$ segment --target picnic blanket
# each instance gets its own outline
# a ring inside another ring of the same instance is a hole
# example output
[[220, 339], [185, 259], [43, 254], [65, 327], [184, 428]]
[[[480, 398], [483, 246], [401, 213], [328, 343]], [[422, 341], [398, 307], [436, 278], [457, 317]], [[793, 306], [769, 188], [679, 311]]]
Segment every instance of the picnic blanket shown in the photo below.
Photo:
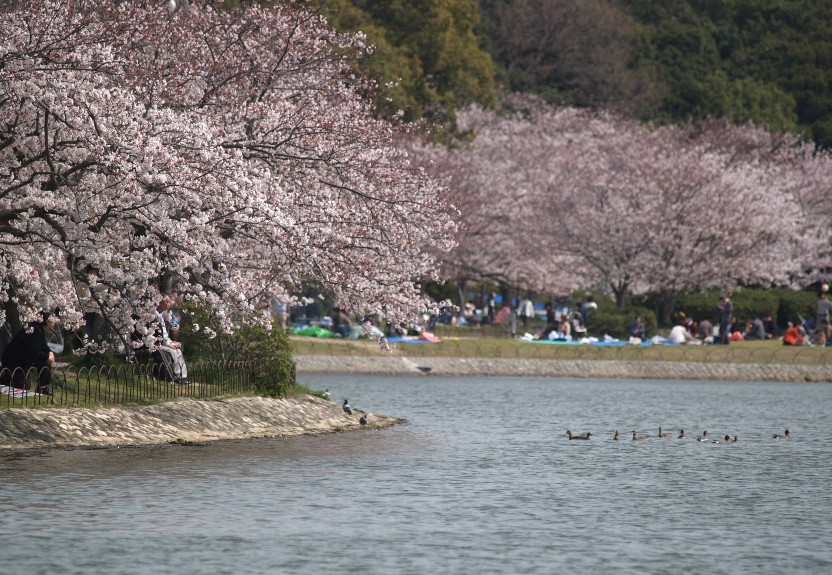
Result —
[[34, 397], [42, 395], [33, 391], [25, 390], [12, 387], [4, 385], [0, 385], [0, 394], [8, 395], [12, 396], [16, 398], [27, 397]]

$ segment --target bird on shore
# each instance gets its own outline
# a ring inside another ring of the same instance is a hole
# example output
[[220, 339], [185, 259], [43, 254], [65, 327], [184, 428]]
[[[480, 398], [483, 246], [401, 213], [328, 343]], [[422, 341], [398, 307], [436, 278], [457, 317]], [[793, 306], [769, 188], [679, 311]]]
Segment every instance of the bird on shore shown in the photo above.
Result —
[[330, 400], [331, 398], [331, 394], [329, 389], [327, 387], [323, 393], [323, 395], [326, 400]]
[[680, 429], [680, 433], [677, 439], [687, 439], [687, 435], [685, 433], [683, 429]]
[[591, 436], [592, 436], [591, 432], [588, 432], [584, 434], [577, 435], [573, 435], [571, 431], [567, 429], [567, 435], [570, 441], [571, 440], [590, 440]]
[[621, 440], [621, 436], [619, 432], [619, 430], [615, 430], [613, 440], [617, 440], [615, 441]]
[[790, 439], [790, 430], [786, 429], [783, 435], [775, 434], [774, 433], [773, 438], [778, 439]]
[[344, 412], [350, 415], [352, 415], [352, 410], [349, 404], [347, 399], [345, 399], [343, 403], [342, 408]]
[[658, 437], [661, 438], [668, 438], [672, 437], [672, 433], [668, 432], [663, 433], [661, 425], [658, 429]]
[[650, 438], [647, 436], [638, 436], [636, 431], [634, 429], [632, 432], [632, 439], [635, 440], [647, 440]]
[[703, 434], [701, 437], [697, 438], [697, 441], [704, 442], [708, 441], [708, 435], [707, 437], [708, 431], [704, 429]]
[[366, 414], [362, 414], [359, 420], [359, 423], [362, 425], [366, 425], [368, 422], [368, 415]]

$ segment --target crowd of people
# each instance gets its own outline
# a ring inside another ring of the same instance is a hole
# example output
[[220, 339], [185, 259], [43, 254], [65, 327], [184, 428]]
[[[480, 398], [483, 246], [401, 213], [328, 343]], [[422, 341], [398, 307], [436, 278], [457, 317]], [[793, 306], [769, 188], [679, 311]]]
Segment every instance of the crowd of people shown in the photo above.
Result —
[[[678, 312], [675, 318], [675, 322], [666, 339], [669, 343], [680, 344], [727, 344], [737, 341], [758, 341], [776, 339], [789, 346], [811, 345], [832, 347], [832, 326], [830, 326], [830, 312], [832, 308], [828, 296], [829, 288], [828, 284], [822, 284], [818, 301], [816, 316], [802, 321], [798, 324], [789, 321], [783, 334], [779, 336], [777, 325], [771, 313], [759, 314], [751, 314], [742, 322], [734, 313], [733, 303], [727, 294], [722, 294], [715, 308], [715, 316], [719, 322], [716, 327], [707, 317], [698, 322], [683, 312]], [[628, 329], [628, 338], [643, 340], [645, 336], [643, 324], [640, 317], [636, 317]]]
[[[60, 333], [58, 318], [60, 309], [51, 311], [45, 310], [41, 313], [42, 319], [20, 328], [13, 334], [9, 322], [3, 324], [1, 342], [0, 365], [0, 386], [22, 390], [29, 390], [29, 378], [34, 377], [37, 381], [35, 393], [46, 395], [52, 394], [52, 369], [56, 360], [56, 351], [53, 344], [55, 332]], [[188, 372], [181, 342], [177, 341], [179, 317], [175, 309], [176, 297], [171, 294], [162, 293], [152, 319], [146, 324], [152, 343], [148, 344], [144, 337], [137, 332], [132, 336], [137, 348], [149, 351], [158, 376], [162, 379], [182, 383], [188, 382]], [[99, 338], [99, 332], [91, 329], [88, 324], [78, 329], [75, 334], [83, 345]], [[98, 318], [88, 317], [89, 322], [97, 322]]]

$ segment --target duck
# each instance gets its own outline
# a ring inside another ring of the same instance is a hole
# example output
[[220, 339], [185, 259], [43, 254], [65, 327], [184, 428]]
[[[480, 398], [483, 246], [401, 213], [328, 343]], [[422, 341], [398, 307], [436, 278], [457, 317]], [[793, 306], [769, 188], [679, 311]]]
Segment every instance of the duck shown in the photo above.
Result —
[[732, 443], [739, 443], [739, 439], [737, 435], [735, 435], [733, 439]]
[[649, 436], [638, 436], [636, 431], [634, 429], [632, 432], [632, 439], [635, 440], [649, 440]]
[[615, 441], [621, 440], [621, 436], [619, 432], [619, 430], [615, 430], [613, 440], [617, 440]]
[[352, 415], [352, 410], [349, 404], [347, 399], [345, 399], [343, 403], [342, 408], [344, 412], [350, 415]]
[[331, 398], [331, 394], [329, 389], [327, 387], [323, 393], [323, 395], [326, 400], [330, 400]]
[[672, 433], [667, 432], [665, 433], [662, 432], [662, 428], [661, 426], [657, 429], [659, 429], [658, 436], [660, 438], [668, 438], [672, 437]]
[[683, 429], [680, 429], [680, 433], [679, 434], [678, 439], [687, 439], [687, 435], [685, 433]]
[[790, 439], [790, 430], [786, 429], [783, 435], [776, 434], [772, 436], [774, 437], [772, 438], [779, 439]]
[[362, 425], [366, 425], [368, 422], [368, 414], [362, 414], [359, 420], [359, 423]]
[[714, 439], [711, 443], [718, 444], [728, 444], [732, 441], [731, 440], [730, 436], [726, 434], [723, 439], [724, 440]]
[[701, 437], [697, 438], [697, 441], [704, 442], [708, 441], [708, 435], [707, 437], [708, 431], [704, 429], [703, 434]]
[[571, 431], [567, 430], [567, 435], [570, 441], [571, 440], [590, 440], [591, 436], [592, 436], [591, 432], [588, 432], [584, 434], [577, 435], [573, 435]]

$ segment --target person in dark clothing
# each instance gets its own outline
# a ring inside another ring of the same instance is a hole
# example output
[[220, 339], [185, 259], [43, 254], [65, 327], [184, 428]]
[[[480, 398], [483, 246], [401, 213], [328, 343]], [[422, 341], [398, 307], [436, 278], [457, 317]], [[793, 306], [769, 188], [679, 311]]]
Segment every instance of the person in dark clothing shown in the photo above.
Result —
[[37, 389], [38, 393], [48, 393], [51, 382], [51, 367], [55, 360], [54, 354], [47, 345], [46, 336], [46, 331], [54, 328], [56, 323], [55, 316], [47, 312], [43, 312], [43, 322], [30, 324], [30, 333], [25, 329], [20, 329], [14, 336], [2, 353], [2, 365], [4, 369], [0, 381], [4, 385], [9, 385], [10, 381], [12, 386], [19, 389], [28, 389], [27, 371], [31, 369], [38, 369], [38, 382]]
[[728, 296], [724, 294], [720, 298], [720, 300], [716, 307], [720, 325], [719, 338], [720, 336], [720, 343], [727, 345], [730, 340], [730, 336], [733, 314], [733, 305]]
[[776, 334], [776, 325], [772, 318], [771, 314], [768, 313], [763, 316], [763, 323], [766, 335], [766, 339], [773, 339]]
[[628, 335], [631, 340], [637, 338], [643, 341], [646, 339], [646, 335], [645, 328], [640, 316], [636, 316], [633, 323], [628, 326]]

